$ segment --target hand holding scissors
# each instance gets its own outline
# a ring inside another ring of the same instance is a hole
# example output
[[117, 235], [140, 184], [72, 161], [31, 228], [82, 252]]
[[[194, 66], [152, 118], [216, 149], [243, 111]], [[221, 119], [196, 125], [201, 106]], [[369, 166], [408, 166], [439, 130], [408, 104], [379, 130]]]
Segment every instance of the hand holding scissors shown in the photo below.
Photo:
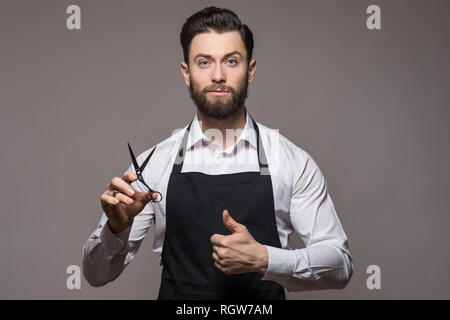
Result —
[[[136, 172], [127, 171], [120, 177], [114, 177], [108, 185], [106, 190], [101, 196], [101, 201], [102, 207], [108, 219], [108, 224], [111, 230], [115, 233], [121, 232], [128, 228], [133, 222], [135, 216], [139, 214], [150, 201], [156, 201], [160, 195], [159, 202], [162, 198], [162, 194], [157, 191], [152, 190], [144, 181], [142, 175], [142, 171], [146, 165], [151, 155], [149, 156], [141, 167], [138, 167], [137, 163], [130, 147], [129, 149]], [[137, 192], [130, 184], [139, 179], [149, 190], [149, 192]]]
[[152, 193], [157, 193], [158, 197], [152, 201], [156, 202], [160, 202], [162, 199], [162, 194], [158, 191], [156, 191], [149, 187], [147, 183], [145, 182], [143, 178], [142, 173], [156, 148], [156, 147], [153, 149], [142, 164], [140, 167], [138, 164], [136, 158], [133, 152], [129, 143], [128, 142], [128, 146], [133, 165], [139, 181]]

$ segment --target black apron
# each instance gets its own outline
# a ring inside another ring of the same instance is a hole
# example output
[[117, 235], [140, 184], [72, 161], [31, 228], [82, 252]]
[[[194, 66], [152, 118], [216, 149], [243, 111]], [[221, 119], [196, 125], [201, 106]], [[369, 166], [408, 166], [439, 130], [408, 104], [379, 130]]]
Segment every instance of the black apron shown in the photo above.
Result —
[[255, 299], [262, 300], [285, 299], [284, 288], [273, 281], [261, 280], [263, 274], [252, 272], [235, 275], [227, 275], [216, 268], [212, 256], [213, 249], [210, 239], [213, 234], [228, 235], [232, 233], [223, 225], [222, 211], [226, 208], [233, 219], [246, 226], [250, 233], [259, 243], [280, 248], [281, 246], [276, 224], [272, 184], [265, 154], [256, 122], [252, 119], [257, 136], [258, 156], [260, 172], [247, 172], [230, 174], [210, 175], [198, 172], [181, 172], [183, 164], [191, 122], [186, 131], [179, 149], [169, 180], [166, 199], [166, 227], [162, 253], [163, 271], [158, 299]]

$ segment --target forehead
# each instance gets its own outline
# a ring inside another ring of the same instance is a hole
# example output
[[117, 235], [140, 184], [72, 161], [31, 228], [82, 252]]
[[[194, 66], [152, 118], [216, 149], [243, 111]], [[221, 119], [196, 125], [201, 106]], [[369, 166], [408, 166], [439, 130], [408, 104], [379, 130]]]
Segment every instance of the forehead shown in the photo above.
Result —
[[210, 32], [197, 34], [192, 40], [189, 54], [190, 58], [195, 57], [199, 53], [211, 55], [211, 56], [220, 58], [223, 55], [230, 52], [237, 51], [241, 53], [244, 58], [246, 56], [246, 52], [245, 45], [238, 31], [230, 31], [222, 33]]

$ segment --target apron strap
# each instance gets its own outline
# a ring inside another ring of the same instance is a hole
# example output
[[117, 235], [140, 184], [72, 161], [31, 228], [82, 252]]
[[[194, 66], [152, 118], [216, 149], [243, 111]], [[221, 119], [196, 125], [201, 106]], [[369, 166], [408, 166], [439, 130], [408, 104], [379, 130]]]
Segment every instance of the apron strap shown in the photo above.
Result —
[[186, 151], [187, 147], [187, 142], [189, 133], [193, 120], [192, 120], [190, 124], [188, 126], [186, 130], [179, 148], [178, 152], [177, 152], [175, 160], [172, 171], [174, 173], [181, 173], [181, 171], [183, 164]]
[[254, 127], [254, 128], [257, 134], [257, 148], [259, 165], [260, 171], [260, 175], [270, 175], [270, 172], [268, 167], [268, 163], [265, 152], [264, 147], [262, 143], [261, 137], [259, 133], [259, 129], [257, 123], [252, 119]]
[[[264, 148], [261, 139], [258, 126], [251, 116], [251, 118], [257, 137], [257, 145], [258, 159], [260, 171], [260, 175], [270, 175], [270, 170], [269, 172], [268, 164]], [[181, 173], [182, 168], [184, 161], [185, 156], [187, 147], [187, 143], [190, 130], [193, 120], [188, 126], [185, 132], [181, 143], [176, 156], [172, 171], [174, 173]]]

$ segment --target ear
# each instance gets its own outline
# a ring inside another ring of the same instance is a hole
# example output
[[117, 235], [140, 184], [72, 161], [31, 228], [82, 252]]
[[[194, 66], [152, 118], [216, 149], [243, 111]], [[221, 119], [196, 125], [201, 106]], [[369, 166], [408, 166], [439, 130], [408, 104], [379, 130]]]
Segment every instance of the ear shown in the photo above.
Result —
[[256, 67], [256, 60], [252, 59], [249, 64], [248, 77], [248, 81], [250, 84], [253, 80], [255, 75]]
[[185, 82], [187, 86], [190, 86], [190, 78], [189, 67], [185, 62], [181, 62], [181, 64], [180, 69], [183, 76]]

